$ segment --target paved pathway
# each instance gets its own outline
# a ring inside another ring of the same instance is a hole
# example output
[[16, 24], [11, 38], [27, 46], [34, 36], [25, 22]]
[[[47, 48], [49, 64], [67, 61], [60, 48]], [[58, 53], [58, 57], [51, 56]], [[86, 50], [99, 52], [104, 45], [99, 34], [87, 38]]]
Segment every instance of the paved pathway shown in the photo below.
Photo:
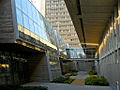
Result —
[[76, 79], [70, 84], [73, 85], [78, 85], [82, 86], [85, 85], [85, 80], [83, 79]]
[[32, 82], [34, 83], [29, 83], [22, 86], [44, 86], [48, 87], [48, 90], [113, 90], [109, 87], [103, 86], [75, 86], [67, 84], [63, 84], [53, 83], [46, 83]]
[[79, 71], [77, 76], [70, 76], [70, 78], [77, 79], [84, 79], [90, 76], [89, 75], [88, 73], [84, 71], [80, 71], [80, 73]]
[[[31, 82], [33, 83], [29, 83], [22, 85], [25, 86], [43, 86], [48, 87], [48, 90], [113, 90], [108, 86], [87, 86], [89, 85], [80, 86], [76, 84], [71, 85], [67, 84], [53, 83], [45, 83], [35, 82]], [[79, 71], [77, 76], [72, 76], [69, 78], [78, 79], [83, 79], [83, 81], [86, 77], [90, 77], [89, 76], [87, 72], [83, 72], [81, 71], [80, 73]]]

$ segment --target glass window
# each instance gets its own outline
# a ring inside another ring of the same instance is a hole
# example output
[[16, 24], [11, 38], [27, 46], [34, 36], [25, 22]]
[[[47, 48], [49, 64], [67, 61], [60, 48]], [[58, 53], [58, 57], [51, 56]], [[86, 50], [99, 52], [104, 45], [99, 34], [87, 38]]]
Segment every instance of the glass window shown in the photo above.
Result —
[[16, 6], [17, 8], [22, 9], [21, 1], [19, 0], [15, 0]]
[[32, 18], [33, 17], [32, 13], [33, 15], [32, 10], [32, 4], [29, 2], [27, 3], [28, 13], [26, 14], [30, 15], [28, 16]]
[[39, 31], [38, 36], [42, 37], [41, 36], [41, 28], [42, 27], [38, 26], [38, 33]]
[[30, 19], [29, 19], [30, 31], [35, 32], [34, 27], [34, 22]]
[[35, 31], [34, 33], [38, 35], [38, 27], [36, 23], [34, 23]]
[[24, 23], [24, 27], [28, 29], [31, 29], [29, 27], [29, 23], [28, 18], [24, 13], [23, 15]]
[[35, 14], [36, 16], [35, 12], [36, 10], [34, 6], [32, 4], [31, 8], [33, 15], [34, 22], [36, 17]]
[[27, 0], [20, 0], [22, 5], [22, 8], [23, 12], [27, 14]]
[[17, 7], [16, 9], [17, 17], [17, 23], [23, 26], [23, 19], [21, 9], [20, 11]]

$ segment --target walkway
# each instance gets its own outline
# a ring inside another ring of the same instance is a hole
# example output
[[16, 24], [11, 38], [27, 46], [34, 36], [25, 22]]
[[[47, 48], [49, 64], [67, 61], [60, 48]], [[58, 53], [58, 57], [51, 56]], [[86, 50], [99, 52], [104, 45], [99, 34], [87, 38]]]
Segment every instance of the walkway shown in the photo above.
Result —
[[84, 79], [90, 76], [89, 75], [88, 73], [84, 71], [80, 71], [80, 73], [79, 71], [77, 76], [70, 76], [70, 78], [77, 79]]
[[[108, 86], [93, 86], [83, 85], [84, 81], [85, 78], [90, 76], [88, 74], [87, 72], [81, 72], [83, 71], [77, 73], [79, 74], [77, 76], [73, 76], [69, 77], [72, 78], [76, 79], [75, 83], [74, 81], [72, 85], [67, 84], [53, 83], [46, 83], [34, 82], [25, 84], [22, 86], [43, 86], [48, 87], [48, 90], [113, 90]], [[78, 81], [81, 79], [81, 82]]]
[[43, 86], [48, 87], [48, 90], [113, 90], [109, 87], [103, 86], [75, 86], [67, 84], [63, 84], [53, 83], [42, 83], [42, 84], [38, 82], [34, 82], [34, 83], [25, 84], [24, 86]]

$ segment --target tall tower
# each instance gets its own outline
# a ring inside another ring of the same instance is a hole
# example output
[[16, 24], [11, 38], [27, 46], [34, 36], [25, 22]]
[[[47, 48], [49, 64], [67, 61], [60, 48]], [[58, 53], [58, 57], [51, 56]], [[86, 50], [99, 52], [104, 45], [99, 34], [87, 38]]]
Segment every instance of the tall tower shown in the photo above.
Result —
[[45, 0], [45, 16], [48, 22], [50, 22], [54, 29], [57, 30], [58, 30], [58, 31], [64, 39], [66, 43], [68, 43], [71, 47], [76, 48], [80, 48], [81, 46], [76, 32], [74, 27], [70, 16], [65, 3], [64, 0]]

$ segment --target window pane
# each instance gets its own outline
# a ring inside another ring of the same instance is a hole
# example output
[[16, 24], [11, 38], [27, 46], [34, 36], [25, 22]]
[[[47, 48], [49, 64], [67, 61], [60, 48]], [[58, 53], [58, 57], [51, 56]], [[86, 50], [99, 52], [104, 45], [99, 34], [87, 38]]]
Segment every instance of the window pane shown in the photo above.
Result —
[[25, 0], [21, 0], [22, 6], [22, 8], [23, 12], [27, 14], [27, 1]]
[[29, 23], [28, 18], [24, 13], [23, 15], [24, 23], [24, 27], [28, 29], [29, 29]]
[[15, 0], [16, 6], [17, 8], [22, 9], [21, 1], [19, 0]]
[[32, 4], [29, 2], [27, 3], [28, 13], [29, 17], [31, 17], [32, 18], [33, 16], [32, 13], [33, 15], [32, 10], [32, 6], [31, 8]]
[[34, 32], [34, 24], [32, 20], [30, 19], [29, 19], [30, 31]]
[[23, 26], [23, 21], [22, 12], [17, 8], [16, 7], [17, 19], [17, 23]]

